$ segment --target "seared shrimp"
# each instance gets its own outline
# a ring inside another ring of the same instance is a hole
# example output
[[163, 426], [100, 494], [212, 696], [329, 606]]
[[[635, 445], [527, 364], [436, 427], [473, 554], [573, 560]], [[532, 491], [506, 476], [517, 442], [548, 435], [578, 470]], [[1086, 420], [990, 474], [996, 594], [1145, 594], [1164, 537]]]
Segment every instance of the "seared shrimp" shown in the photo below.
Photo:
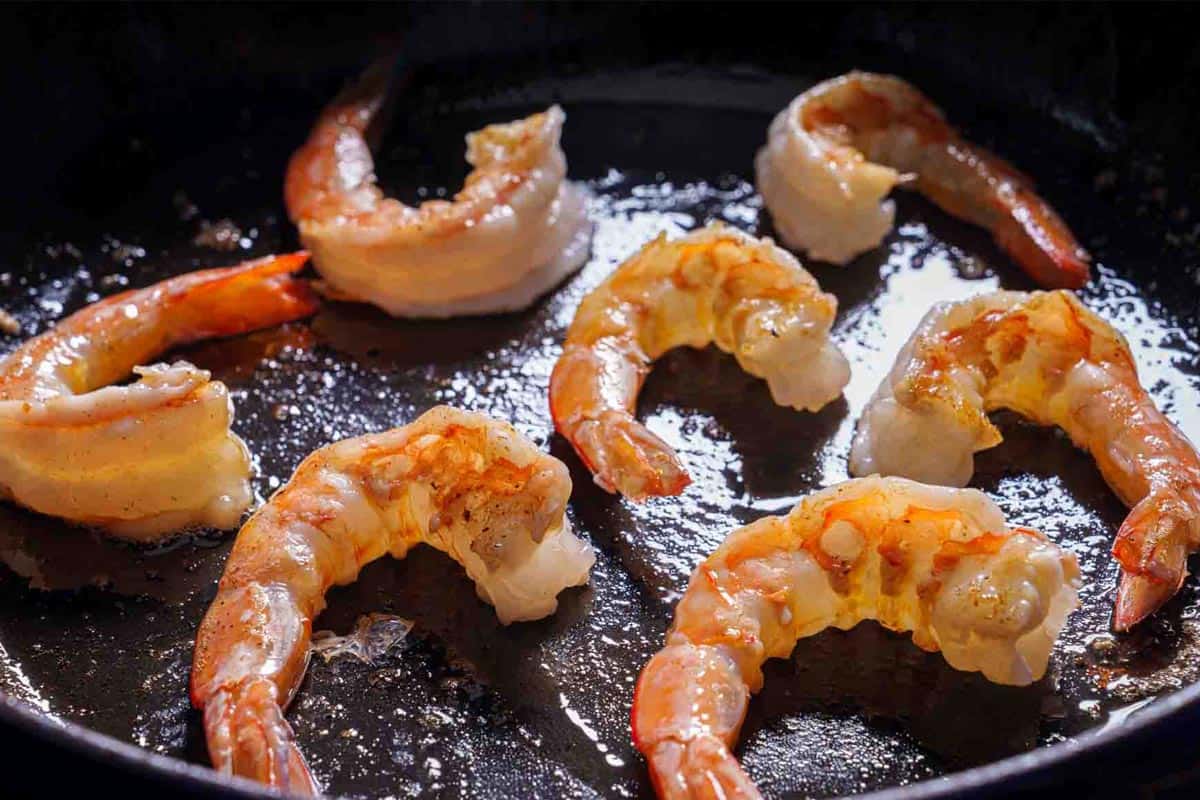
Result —
[[1200, 547], [1200, 456], [1183, 434], [1159, 411], [1139, 380], [1132, 354], [1121, 335], [1066, 291], [1024, 293], [1002, 291], [934, 306], [919, 325], [863, 413], [852, 446], [850, 469], [856, 476], [879, 472], [947, 485], [964, 486], [973, 472], [973, 453], [999, 444], [1002, 436], [986, 415], [988, 411], [1007, 407], [1040, 424], [1061, 426], [1076, 445], [1091, 452], [1108, 484], [1132, 510], [1117, 535], [1113, 553], [1123, 567], [1113, 626], [1124, 631], [1156, 610], [1178, 590], [1186, 574], [1186, 556]]
[[387, 553], [399, 559], [421, 542], [446, 552], [466, 569], [482, 599], [494, 605], [501, 622], [536, 619], [554, 612], [560, 590], [585, 583], [594, 560], [592, 550], [572, 533], [565, 511], [572, 485], [565, 465], [540, 451], [510, 426], [478, 414], [438, 406], [407, 426], [330, 444], [307, 457], [290, 480], [240, 530], [214, 600], [197, 635], [191, 685], [192, 701], [203, 713], [210, 756], [217, 770], [248, 777], [294, 793], [318, 792], [283, 713], [301, 681], [307, 665], [312, 621], [323, 609], [330, 586], [353, 582], [363, 566]]
[[1054, 210], [1035, 193], [1031, 180], [993, 154], [962, 139], [930, 100], [904, 81], [891, 76], [854, 72], [821, 83], [797, 97], [770, 125], [767, 143], [756, 156], [757, 184], [783, 241], [790, 247], [807, 251], [814, 258], [842, 264], [878, 244], [893, 226], [894, 202], [884, 200], [894, 186], [908, 181], [948, 213], [988, 229], [999, 244], [1038, 283], [1051, 288], [1083, 286], [1087, 281], [1089, 257]]
[[[233, 335], [299, 318], [314, 311], [317, 302], [305, 283], [291, 276], [307, 262], [304, 252], [177, 276], [147, 288], [121, 293], [88, 306], [21, 346], [0, 363], [0, 495], [37, 511], [128, 538], [147, 540], [190, 526], [234, 527], [251, 501], [249, 456], [242, 441], [231, 431], [232, 407], [226, 387], [189, 363], [137, 367], [176, 345], [211, 337]], [[108, 386], [132, 371], [141, 378], [130, 386]]]
[[798, 640], [833, 626], [846, 630], [869, 618], [892, 630], [912, 632], [914, 643], [929, 651], [941, 650], [951, 667], [979, 672], [999, 684], [1024, 685], [1042, 678], [1056, 637], [1076, 604], [1079, 573], [1076, 559], [1034, 530], [1007, 528], [1000, 510], [981, 492], [928, 486], [901, 479], [873, 477], [847, 482], [808, 496], [785, 517], [766, 517], [736, 531], [696, 569], [676, 612], [665, 646], [643, 669], [635, 691], [632, 719], [634, 744], [646, 756], [658, 795], [663, 798], [757, 798], [760, 794], [730, 752], [746, 712], [749, 694], [762, 688], [764, 661], [789, 656]]
[[512, 123], [492, 125], [467, 136], [467, 161], [475, 168], [452, 202], [434, 200], [413, 208], [384, 195], [376, 184], [371, 153], [364, 136], [383, 106], [390, 64], [377, 64], [357, 84], [347, 89], [322, 113], [306, 144], [293, 155], [286, 172], [285, 191], [286, 207], [318, 269], [338, 296], [372, 303], [395, 316], [440, 317], [524, 309], [586, 261], [592, 228], [586, 214], [586, 194], [581, 187], [566, 181], [566, 159], [558, 143], [565, 116], [558, 106]]
[[849, 378], [849, 364], [828, 336], [838, 304], [793, 257], [767, 240], [760, 240], [718, 223], [673, 242], [661, 235], [621, 265], [580, 304], [550, 380], [550, 408], [557, 428], [570, 442], [603, 488], [640, 501], [648, 496], [678, 494], [690, 481], [672, 449], [633, 418], [636, 399], [651, 362], [668, 350], [681, 345], [704, 347], [711, 343], [734, 355], [748, 373], [766, 379], [777, 404], [815, 411], [840, 395]]

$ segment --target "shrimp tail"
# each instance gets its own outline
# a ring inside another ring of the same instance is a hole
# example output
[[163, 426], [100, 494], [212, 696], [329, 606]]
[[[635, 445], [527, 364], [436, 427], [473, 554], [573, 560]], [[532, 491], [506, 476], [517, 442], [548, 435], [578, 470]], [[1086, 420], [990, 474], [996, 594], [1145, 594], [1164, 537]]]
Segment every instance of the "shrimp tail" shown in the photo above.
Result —
[[1064, 222], [1048, 204], [1030, 190], [1018, 189], [1007, 211], [1008, 222], [997, 226], [994, 231], [996, 242], [1004, 250], [1040, 285], [1049, 288], [1079, 289], [1089, 281], [1089, 255], [1076, 241]]
[[712, 735], [702, 735], [686, 742], [664, 741], [648, 756], [653, 785], [659, 800], [760, 800], [761, 795], [725, 744]]
[[1127, 631], [1160, 608], [1177, 592], [1187, 575], [1186, 562], [1189, 549], [1189, 531], [1192, 515], [1187, 504], [1173, 489], [1160, 489], [1151, 492], [1133, 508], [1118, 532], [1112, 552], [1122, 567], [1112, 626], [1119, 632]]
[[379, 140], [388, 126], [392, 105], [391, 99], [398, 93], [402, 92], [410, 73], [403, 68], [404, 63], [398, 54], [383, 55], [371, 62], [359, 76], [347, 83], [323, 112], [323, 116], [333, 115], [339, 124], [347, 125], [359, 131], [372, 151], [380, 144]]
[[[375, 185], [374, 167], [369, 150], [379, 144], [377, 140], [386, 126], [394, 72], [398, 72], [399, 56], [384, 56], [372, 62], [360, 75], [348, 82], [322, 111], [308, 141], [291, 155], [284, 177], [284, 200], [289, 218], [296, 224], [319, 215], [322, 206], [331, 190], [327, 183], [338, 180], [332, 171], [356, 175], [355, 188]], [[355, 152], [353, 169], [343, 170], [326, 163], [324, 156], [333, 140], [339, 140], [346, 131], [356, 132], [367, 149], [352, 148]], [[319, 251], [316, 263], [322, 263]]]
[[186, 313], [195, 323], [187, 327], [189, 340], [235, 335], [292, 321], [313, 314], [319, 305], [318, 297], [306, 281], [295, 278], [292, 274], [303, 268], [309, 257], [308, 252], [301, 251], [291, 254], [270, 256], [233, 267], [207, 270], [187, 275], [180, 294], [187, 296], [187, 303], [178, 307], [180, 313]]
[[[645, 754], [657, 796], [664, 800], [758, 800], [761, 796], [730, 750], [729, 742], [735, 740], [748, 703], [748, 690], [732, 660], [719, 648], [690, 645], [669, 646], [655, 656], [643, 671], [636, 686], [631, 715], [631, 728], [635, 747]], [[687, 718], [699, 708], [705, 721], [703, 729], [694, 729], [687, 724]]]
[[571, 441], [584, 463], [594, 474], [596, 483], [607, 491], [616, 491], [631, 499], [639, 501], [651, 496], [669, 496], [679, 494], [692, 481], [669, 445], [638, 422], [626, 412], [610, 410], [602, 413], [598, 419], [583, 420], [577, 426]]
[[204, 709], [204, 722], [210, 755], [215, 769], [219, 772], [249, 777], [294, 796], [314, 796], [320, 794], [320, 788], [298, 748], [291, 727], [284, 718], [277, 698], [278, 690], [271, 681], [259, 678], [244, 681], [234, 688], [224, 688], [213, 693]]
[[556, 428], [571, 444], [600, 487], [639, 502], [653, 496], [678, 495], [691, 481], [673, 449], [636, 420], [631, 412], [636, 405], [637, 392], [647, 372], [649, 359], [638, 344], [613, 340], [589, 347], [568, 344], [553, 370], [550, 381], [550, 412]]
[[382, 104], [392, 85], [393, 74], [400, 62], [399, 55], [389, 54], [380, 57], [371, 62], [361, 74], [346, 84], [330, 105], [330, 110], [350, 106], [356, 107], [362, 105], [370, 107], [372, 113], [377, 112]]
[[1174, 596], [1186, 578], [1186, 570], [1180, 568], [1178, 581], [1164, 581], [1131, 572], [1121, 569], [1113, 620], [1113, 629], [1118, 632], [1127, 632], [1156, 611]]

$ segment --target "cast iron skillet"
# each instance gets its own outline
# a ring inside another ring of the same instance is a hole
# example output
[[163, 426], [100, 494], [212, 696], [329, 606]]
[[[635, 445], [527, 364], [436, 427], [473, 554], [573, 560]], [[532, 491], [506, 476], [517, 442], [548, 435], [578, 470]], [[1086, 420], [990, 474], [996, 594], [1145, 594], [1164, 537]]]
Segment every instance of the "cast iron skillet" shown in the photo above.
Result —
[[[414, 619], [414, 633], [371, 663], [316, 660], [291, 716], [317, 771], [333, 791], [359, 795], [510, 796], [646, 796], [647, 784], [626, 732], [631, 681], [661, 637], [690, 568], [735, 525], [790, 505], [797, 495], [841, 478], [852, 419], [912, 324], [932, 299], [1029, 284], [980, 231], [957, 224], [918, 198], [901, 197], [898, 233], [846, 269], [811, 265], [843, 305], [836, 333], [857, 369], [847, 400], [812, 416], [781, 410], [727, 358], [710, 351], [670, 353], [648, 381], [639, 413], [680, 446], [697, 482], [683, 497], [635, 508], [598, 491], [547, 422], [543, 386], [577, 299], [647, 236], [719, 218], [769, 236], [770, 224], [747, 180], [769, 116], [811, 81], [855, 67], [897, 72], [925, 89], [972, 138], [994, 147], [1033, 175], [1097, 258], [1096, 279], [1083, 298], [1126, 330], [1159, 400], [1193, 437], [1200, 435], [1195, 243], [1194, 57], [1179, 20], [1116, 7], [836, 9], [587, 6], [321, 8], [131, 7], [8, 12], [4, 97], [22, 114], [4, 132], [15, 206], [0, 244], [0, 297], [31, 335], [96, 296], [186, 270], [296, 246], [279, 201], [283, 163], [323, 103], [376, 53], [397, 49], [404, 55], [392, 125], [382, 136], [378, 168], [386, 188], [411, 202], [461, 180], [461, 133], [559, 101], [569, 113], [564, 143], [573, 176], [593, 186], [598, 233], [589, 266], [525, 315], [438, 323], [397, 323], [363, 306], [329, 304], [313, 321], [183, 352], [233, 387], [240, 432], [259, 458], [258, 490], [267, 495], [314, 446], [406, 421], [437, 401], [504, 415], [573, 467], [573, 518], [600, 552], [591, 588], [565, 593], [559, 613], [545, 622], [502, 629], [451, 563], [428, 552], [370, 566], [356, 585], [335, 592], [317, 627], [348, 633], [358, 615], [382, 611]], [[1122, 641], [1107, 637], [1108, 538], [1125, 513], [1088, 460], [1057, 435], [1002, 417], [1007, 444], [979, 458], [975, 485], [995, 495], [1013, 521], [1047, 528], [1080, 554], [1088, 579], [1084, 606], [1064, 633], [1051, 679], [1021, 691], [992, 686], [871, 625], [802, 641], [790, 661], [773, 664], [744, 730], [740, 757], [771, 796], [831, 795], [876, 790], [882, 798], [982, 795], [1132, 779], [1129, 754], [1173, 739], [1200, 721], [1193, 584], [1145, 629]], [[0, 523], [0, 718], [11, 763], [42, 757], [56, 768], [14, 770], [14, 786], [86, 788], [111, 779], [129, 788], [199, 796], [262, 795], [258, 787], [219, 780], [206, 768], [202, 734], [184, 693], [192, 639], [230, 540], [205, 534], [157, 551], [136, 551], [4, 506]]]

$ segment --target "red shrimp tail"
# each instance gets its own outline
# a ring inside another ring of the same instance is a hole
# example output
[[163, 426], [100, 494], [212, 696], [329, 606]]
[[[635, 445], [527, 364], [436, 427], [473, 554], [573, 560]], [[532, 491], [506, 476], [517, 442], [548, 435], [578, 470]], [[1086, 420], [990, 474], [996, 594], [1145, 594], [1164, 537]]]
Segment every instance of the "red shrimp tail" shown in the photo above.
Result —
[[174, 306], [168, 313], [177, 313], [183, 318], [176, 326], [183, 342], [215, 337], [236, 335], [281, 324], [311, 315], [319, 307], [319, 299], [307, 281], [295, 278], [294, 274], [304, 267], [310, 256], [305, 250], [294, 253], [267, 257], [231, 267], [206, 270], [181, 276], [178, 285], [171, 286]]
[[661, 800], [761, 800], [762, 795], [723, 742], [711, 735], [702, 735], [685, 742], [663, 741], [647, 755], [652, 782], [657, 797]]
[[1122, 570], [1119, 582], [1112, 626], [1118, 632], [1126, 632], [1154, 613], [1171, 599], [1179, 589], [1186, 576], [1186, 570], [1181, 570], [1178, 582], [1162, 581]]
[[1112, 549], [1113, 556], [1121, 563], [1122, 571], [1114, 610], [1113, 627], [1118, 632], [1127, 631], [1159, 609], [1178, 591], [1187, 575], [1186, 562], [1189, 551], [1188, 531], [1191, 514], [1187, 504], [1171, 489], [1153, 491], [1133, 508], [1118, 533]]
[[678, 495], [691, 481], [673, 449], [637, 421], [627, 409], [635, 408], [637, 392], [646, 373], [648, 360], [636, 345], [611, 340], [601, 345], [584, 346], [568, 344], [555, 366], [550, 379], [549, 395], [551, 415], [557, 430], [569, 441], [600, 487], [610, 492], [618, 492], [635, 502], [654, 496]]
[[230, 689], [221, 689], [211, 695], [204, 707], [204, 725], [210, 757], [216, 771], [251, 779], [280, 790], [290, 796], [318, 796], [321, 790], [296, 744], [292, 729], [285, 719], [277, 699], [277, 688], [268, 679], [252, 679]]
[[594, 475], [596, 483], [607, 491], [617, 492], [634, 501], [641, 502], [650, 497], [679, 495], [692, 481], [671, 446], [623, 411], [606, 411], [596, 420], [586, 420], [576, 425], [570, 438], [578, 454]]
[[[361, 74], [347, 83], [325, 110], [324, 114], [330, 114], [340, 117], [340, 122], [357, 127], [361, 125], [360, 131], [365, 130], [385, 103], [387, 96], [392, 89], [394, 79], [400, 64], [400, 57], [394, 53], [381, 56], [371, 62]], [[354, 119], [348, 112], [359, 112]]]
[[1030, 189], [1019, 189], [1009, 202], [1008, 220], [993, 231], [997, 244], [1004, 250], [1042, 287], [1052, 289], [1079, 289], [1087, 283], [1090, 277], [1090, 257], [1055, 211]]
[[[339, 169], [339, 143], [347, 133], [356, 133], [369, 150], [376, 150], [387, 125], [396, 96], [409, 81], [412, 72], [403, 67], [403, 60], [396, 54], [384, 56], [371, 63], [362, 74], [351, 80], [321, 112], [306, 142], [292, 154], [284, 175], [284, 200], [289, 219], [298, 225], [305, 220], [318, 220], [328, 214], [336, 215], [343, 208], [349, 209], [354, 204], [342, 205], [341, 200], [347, 188], [340, 183], [344, 178], [343, 170]], [[363, 171], [358, 186], [375, 184], [373, 163], [369, 156], [356, 164]]]

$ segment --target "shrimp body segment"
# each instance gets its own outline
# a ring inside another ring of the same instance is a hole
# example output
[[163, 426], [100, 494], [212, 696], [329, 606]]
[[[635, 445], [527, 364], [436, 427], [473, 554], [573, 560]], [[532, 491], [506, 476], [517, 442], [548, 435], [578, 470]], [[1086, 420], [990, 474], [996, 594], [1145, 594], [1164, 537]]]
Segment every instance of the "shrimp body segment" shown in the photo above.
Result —
[[586, 583], [595, 555], [573, 532], [564, 512], [572, 486], [565, 464], [539, 451], [510, 426], [478, 414], [438, 406], [406, 426], [331, 444], [306, 457], [291, 479], [240, 530], [215, 598], [198, 631], [191, 680], [191, 701], [203, 712], [210, 757], [218, 771], [246, 776], [296, 794], [318, 791], [282, 713], [302, 680], [307, 664], [312, 621], [325, 606], [325, 593], [333, 586], [353, 582], [364, 565], [387, 554], [400, 559], [415, 545], [426, 543], [448, 554], [465, 568], [481, 598], [493, 605], [502, 622], [537, 619], [554, 612], [561, 589]]
[[776, 404], [815, 411], [840, 395], [849, 378], [849, 364], [829, 336], [838, 304], [790, 254], [765, 239], [757, 239], [721, 224], [713, 224], [675, 241], [660, 236], [621, 265], [580, 303], [550, 381], [550, 407], [557, 429], [572, 444], [601, 487], [633, 499], [680, 493], [690, 480], [671, 448], [634, 419], [637, 395], [652, 362], [668, 350], [684, 345], [700, 348], [712, 343], [735, 357], [746, 372], [766, 380]]
[[[138, 366], [175, 346], [210, 337], [234, 335], [309, 315], [317, 302], [305, 283], [292, 277], [308, 260], [305, 252], [181, 275], [143, 289], [121, 293], [88, 306], [20, 346], [0, 363], [0, 496], [38, 511], [127, 538], [150, 540], [189, 526], [235, 527], [252, 499], [249, 483], [250, 461], [244, 444], [230, 429], [233, 411], [226, 387], [190, 364]], [[141, 379], [130, 385], [109, 386], [134, 371]]]
[[373, 303], [394, 316], [431, 317], [488, 313], [523, 309], [582, 265], [588, 255], [592, 226], [586, 215], [586, 193], [580, 186], [566, 181], [566, 160], [559, 142], [565, 115], [558, 106], [511, 123], [492, 125], [467, 136], [467, 159], [474, 169], [453, 201], [431, 200], [414, 209], [384, 195], [376, 183], [373, 160], [365, 136], [383, 106], [390, 64], [378, 64], [323, 111], [308, 140], [292, 157], [285, 177], [285, 198], [290, 218], [299, 226], [301, 240], [313, 255], [314, 263], [337, 296]]
[[885, 199], [895, 185], [912, 181], [916, 189], [950, 214], [988, 229], [998, 243], [1038, 284], [1052, 288], [1078, 288], [1087, 282], [1089, 257], [1054, 210], [1035, 193], [1031, 180], [991, 153], [962, 139], [934, 104], [911, 85], [893, 76], [854, 72], [821, 83], [798, 96], [770, 125], [767, 143], [756, 156], [756, 182], [784, 243], [819, 259], [841, 264], [878, 245], [894, 224], [894, 202]]
[[1187, 554], [1200, 548], [1200, 455], [1183, 434], [1161, 413], [1140, 383], [1133, 357], [1122, 335], [1065, 291], [1024, 293], [1000, 291], [953, 303], [936, 304], [921, 322], [863, 412], [853, 442], [849, 468], [855, 476], [881, 472], [952, 486], [964, 486], [973, 472], [973, 452], [997, 445], [1002, 436], [986, 416], [989, 411], [1006, 407], [1041, 425], [1057, 425], [1094, 457], [1107, 483], [1132, 510], [1119, 531], [1112, 551], [1123, 567], [1113, 626], [1124, 631], [1154, 611], [1177, 591], [1185, 576]]
[[1077, 600], [1079, 573], [1076, 559], [1034, 530], [1007, 528], [1000, 510], [979, 491], [928, 486], [903, 479], [874, 477], [852, 480], [808, 496], [785, 517], [765, 517], [732, 533], [693, 573], [664, 646], [643, 669], [636, 688], [632, 714], [634, 743], [647, 759], [655, 787], [661, 798], [758, 798], [759, 793], [731, 753], [751, 695], [763, 686], [762, 666], [767, 659], [789, 657], [797, 641], [830, 627], [849, 629], [864, 620], [875, 620], [891, 630], [912, 632], [914, 643], [928, 651], [941, 651], [951, 667], [983, 673], [990, 681], [1021, 686], [1042, 678], [1055, 640]]

